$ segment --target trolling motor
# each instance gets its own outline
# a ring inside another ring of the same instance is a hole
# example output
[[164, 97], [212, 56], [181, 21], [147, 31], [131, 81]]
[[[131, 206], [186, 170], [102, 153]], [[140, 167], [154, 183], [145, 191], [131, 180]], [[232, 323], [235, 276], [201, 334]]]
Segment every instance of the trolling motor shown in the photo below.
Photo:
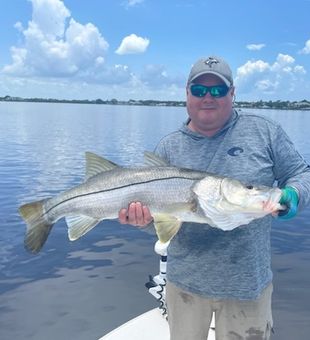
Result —
[[160, 257], [159, 274], [155, 276], [149, 275], [149, 281], [145, 285], [151, 295], [154, 296], [159, 303], [159, 308], [163, 316], [167, 319], [168, 315], [167, 314], [167, 310], [165, 298], [166, 294], [166, 278], [167, 256], [167, 249], [170, 242], [163, 243], [158, 240], [155, 244], [154, 250]]

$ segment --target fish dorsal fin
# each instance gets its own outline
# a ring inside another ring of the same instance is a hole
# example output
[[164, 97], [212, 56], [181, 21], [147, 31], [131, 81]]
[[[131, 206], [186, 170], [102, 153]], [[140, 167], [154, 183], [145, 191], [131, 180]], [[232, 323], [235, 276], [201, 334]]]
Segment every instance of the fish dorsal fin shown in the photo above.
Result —
[[86, 160], [86, 180], [102, 172], [111, 170], [116, 168], [118, 165], [102, 157], [90, 152], [86, 152], [85, 154]]
[[145, 151], [144, 154], [144, 161], [147, 166], [169, 166], [169, 164], [167, 161], [153, 153], [148, 151]]
[[163, 243], [165, 243], [169, 241], [176, 235], [182, 224], [182, 221], [179, 220], [173, 216], [167, 214], [159, 213], [153, 215], [154, 221], [155, 230], [159, 240]]
[[68, 234], [70, 241], [72, 241], [76, 240], [85, 234], [96, 226], [100, 221], [91, 217], [83, 215], [79, 215], [77, 216], [66, 216], [66, 222], [68, 226]]

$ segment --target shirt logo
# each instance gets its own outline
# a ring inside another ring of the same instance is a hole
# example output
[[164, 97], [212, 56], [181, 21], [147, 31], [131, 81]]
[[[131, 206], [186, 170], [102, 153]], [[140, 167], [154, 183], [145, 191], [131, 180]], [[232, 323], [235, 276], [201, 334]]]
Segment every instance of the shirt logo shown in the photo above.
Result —
[[211, 57], [210, 57], [203, 62], [211, 68], [212, 66], [212, 64], [216, 64], [220, 62], [216, 59]]
[[231, 156], [237, 156], [245, 151], [240, 147], [233, 147], [227, 151], [227, 154]]

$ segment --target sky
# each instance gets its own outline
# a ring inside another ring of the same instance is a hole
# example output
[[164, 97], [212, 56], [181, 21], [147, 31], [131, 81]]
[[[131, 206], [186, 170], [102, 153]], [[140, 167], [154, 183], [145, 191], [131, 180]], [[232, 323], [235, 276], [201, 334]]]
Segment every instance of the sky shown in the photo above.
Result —
[[197, 59], [213, 55], [222, 57], [230, 64], [234, 78], [237, 101], [278, 100], [310, 100], [310, 0], [219, 0], [13, 0], [1, 2], [0, 20], [1, 24], [0, 47], [0, 97], [9, 96], [66, 99], [108, 99], [127, 100], [132, 99], [185, 100], [185, 87], [190, 68]]

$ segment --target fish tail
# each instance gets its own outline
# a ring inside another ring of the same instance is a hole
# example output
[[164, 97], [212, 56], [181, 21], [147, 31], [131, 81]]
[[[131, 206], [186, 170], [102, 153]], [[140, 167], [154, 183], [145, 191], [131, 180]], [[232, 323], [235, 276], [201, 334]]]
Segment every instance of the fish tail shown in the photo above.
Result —
[[49, 222], [46, 218], [44, 211], [44, 202], [47, 200], [38, 201], [22, 205], [19, 209], [20, 214], [27, 224], [27, 229], [25, 238], [24, 242], [25, 248], [29, 251], [33, 253], [38, 253], [41, 249], [46, 241], [52, 227], [54, 223]]

